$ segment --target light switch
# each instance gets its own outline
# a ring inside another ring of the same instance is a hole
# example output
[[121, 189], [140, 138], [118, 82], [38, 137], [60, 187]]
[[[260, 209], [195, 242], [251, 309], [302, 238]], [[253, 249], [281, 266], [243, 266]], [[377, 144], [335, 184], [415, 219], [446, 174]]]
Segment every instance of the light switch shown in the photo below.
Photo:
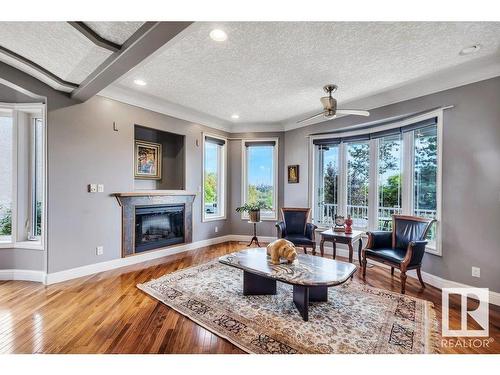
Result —
[[100, 193], [104, 192], [104, 185], [102, 184], [98, 184], [97, 187], [97, 192], [101, 192]]

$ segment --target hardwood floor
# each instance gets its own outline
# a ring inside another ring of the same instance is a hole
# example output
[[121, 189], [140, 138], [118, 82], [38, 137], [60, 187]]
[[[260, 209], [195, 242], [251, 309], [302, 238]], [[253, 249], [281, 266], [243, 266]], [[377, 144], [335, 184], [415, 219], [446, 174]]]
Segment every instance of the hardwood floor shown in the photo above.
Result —
[[[18, 281], [0, 281], [0, 353], [243, 353], [240, 349], [213, 334], [139, 290], [135, 285], [180, 269], [206, 262], [219, 256], [246, 247], [235, 242], [216, 245], [66, 282], [47, 286], [37, 283]], [[495, 340], [486, 347], [472, 348], [442, 348], [443, 353], [500, 353], [500, 308], [490, 305], [490, 336]], [[392, 278], [389, 270], [376, 266], [367, 270], [366, 284], [398, 292], [400, 286], [397, 272]], [[408, 277], [407, 294], [432, 301], [435, 305], [439, 321], [441, 316], [441, 292], [430, 285], [422, 291], [417, 280]], [[451, 320], [453, 328], [459, 324], [459, 306], [457, 301], [451, 301]]]

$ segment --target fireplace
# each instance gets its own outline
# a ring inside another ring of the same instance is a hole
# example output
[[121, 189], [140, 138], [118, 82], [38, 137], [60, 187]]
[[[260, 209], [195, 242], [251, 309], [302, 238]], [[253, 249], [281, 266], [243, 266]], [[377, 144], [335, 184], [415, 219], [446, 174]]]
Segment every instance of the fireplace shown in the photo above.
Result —
[[138, 253], [177, 244], [181, 244], [185, 242], [184, 233], [184, 205], [155, 205], [151, 206], [135, 207], [135, 253]]
[[180, 244], [188, 244], [192, 242], [192, 214], [193, 204], [196, 194], [183, 191], [174, 191], [157, 190], [153, 191], [142, 191], [114, 193], [122, 209], [122, 257], [132, 256], [156, 249], [164, 249], [171, 246], [174, 248]]

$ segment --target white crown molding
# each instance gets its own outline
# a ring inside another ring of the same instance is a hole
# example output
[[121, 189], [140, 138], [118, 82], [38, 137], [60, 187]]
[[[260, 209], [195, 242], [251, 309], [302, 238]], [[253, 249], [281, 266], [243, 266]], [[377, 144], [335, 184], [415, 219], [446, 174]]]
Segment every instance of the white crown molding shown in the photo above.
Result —
[[179, 105], [157, 97], [148, 94], [135, 91], [113, 84], [101, 91], [98, 95], [112, 99], [121, 102], [160, 113], [187, 121], [207, 126], [218, 130], [229, 131], [232, 127], [231, 123], [198, 111]]
[[[435, 93], [465, 85], [500, 76], [500, 55], [489, 56], [489, 57], [476, 59], [469, 62], [398, 85], [383, 89], [365, 96], [357, 98], [338, 104], [342, 107], [373, 109]], [[259, 132], [279, 132], [288, 131], [327, 121], [336, 121], [323, 119], [298, 124], [295, 122], [312, 114], [308, 113], [291, 118], [282, 122], [266, 123], [241, 123], [228, 121], [176, 104], [154, 96], [113, 84], [99, 93], [99, 95], [129, 104], [217, 129], [232, 133]]]

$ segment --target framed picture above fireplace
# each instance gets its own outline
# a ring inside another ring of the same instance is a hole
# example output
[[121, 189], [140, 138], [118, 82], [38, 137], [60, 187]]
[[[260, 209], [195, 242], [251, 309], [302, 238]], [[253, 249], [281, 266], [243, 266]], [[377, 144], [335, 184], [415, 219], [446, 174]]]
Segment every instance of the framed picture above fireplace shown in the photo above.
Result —
[[135, 156], [134, 175], [136, 179], [149, 179], [160, 180], [162, 177], [161, 163], [162, 157], [162, 144], [139, 140], [135, 140]]

